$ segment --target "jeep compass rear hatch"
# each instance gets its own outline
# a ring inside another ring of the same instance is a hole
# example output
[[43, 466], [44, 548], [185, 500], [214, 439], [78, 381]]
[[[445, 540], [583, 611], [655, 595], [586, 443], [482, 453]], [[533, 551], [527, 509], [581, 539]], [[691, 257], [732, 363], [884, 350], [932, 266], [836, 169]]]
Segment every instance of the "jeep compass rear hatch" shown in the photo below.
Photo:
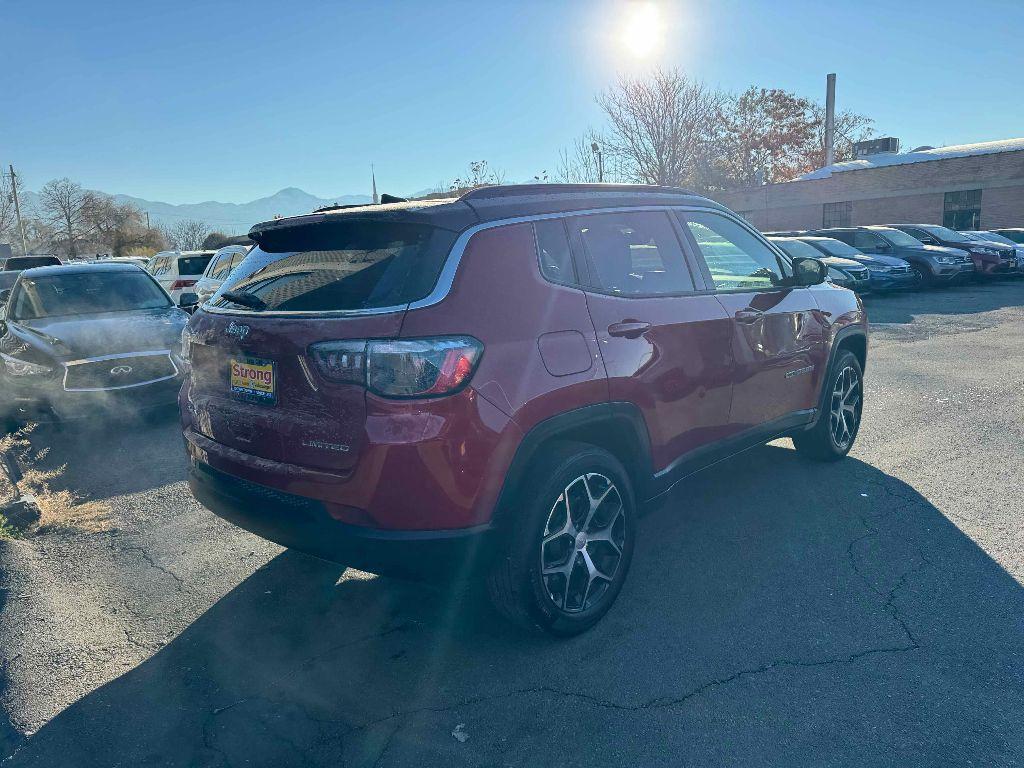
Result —
[[257, 244], [204, 308], [194, 316], [185, 337], [192, 366], [189, 408], [194, 429], [212, 440], [247, 454], [287, 464], [343, 472], [355, 466], [364, 441], [366, 412], [365, 341], [397, 338], [408, 303], [427, 297], [434, 287], [457, 233], [425, 223], [326, 215], [310, 222], [252, 232]]

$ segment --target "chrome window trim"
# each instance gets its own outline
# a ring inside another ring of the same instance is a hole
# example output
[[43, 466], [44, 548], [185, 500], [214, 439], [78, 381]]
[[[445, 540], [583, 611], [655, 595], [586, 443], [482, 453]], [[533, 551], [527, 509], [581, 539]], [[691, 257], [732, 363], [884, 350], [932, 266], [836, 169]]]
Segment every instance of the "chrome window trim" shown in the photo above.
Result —
[[[113, 354], [80, 359], [64, 362], [64, 375], [62, 379], [62, 387], [65, 392], [97, 392], [121, 390], [139, 387], [173, 379], [180, 375], [180, 371], [169, 349]], [[131, 359], [141, 357], [153, 357], [156, 356], [166, 356], [170, 362], [174, 373], [168, 376], [121, 386], [112, 387], [68, 388], [67, 383], [68, 374], [71, 367], [88, 363], [104, 362], [122, 359]]]
[[315, 317], [322, 318], [371, 316], [425, 308], [438, 304], [446, 298], [452, 289], [459, 265], [470, 240], [476, 233], [490, 229], [542, 220], [634, 211], [662, 211], [666, 212], [692, 210], [713, 212], [729, 216], [728, 210], [715, 205], [679, 204], [620, 206], [524, 215], [482, 222], [466, 229], [459, 235], [448, 254], [434, 288], [425, 298], [408, 303], [377, 308], [354, 310], [333, 310], [258, 312], [250, 310], [215, 307], [204, 304], [201, 311], [213, 314], [238, 315], [249, 317]]

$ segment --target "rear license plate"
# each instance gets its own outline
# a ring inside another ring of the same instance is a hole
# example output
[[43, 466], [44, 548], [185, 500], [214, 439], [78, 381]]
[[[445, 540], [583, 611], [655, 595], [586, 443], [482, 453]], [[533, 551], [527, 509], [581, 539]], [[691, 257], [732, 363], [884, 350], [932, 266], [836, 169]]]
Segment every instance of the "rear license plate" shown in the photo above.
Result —
[[276, 369], [273, 361], [256, 358], [246, 357], [229, 359], [230, 391], [236, 398], [253, 402], [272, 405], [276, 403]]

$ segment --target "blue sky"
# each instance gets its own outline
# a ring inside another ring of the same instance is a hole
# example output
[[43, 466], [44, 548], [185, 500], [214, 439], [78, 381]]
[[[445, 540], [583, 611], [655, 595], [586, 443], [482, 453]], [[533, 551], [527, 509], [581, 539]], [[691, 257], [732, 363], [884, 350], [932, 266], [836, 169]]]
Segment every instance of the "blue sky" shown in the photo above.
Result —
[[665, 0], [659, 2], [665, 43], [654, 59], [637, 60], [619, 41], [627, 3], [617, 0], [582, 2], [315, 2], [151, 2], [54, 0], [47, 3], [0, 0], [0, 63], [4, 94], [0, 126], [0, 162], [15, 164], [32, 190], [54, 177], [69, 176], [87, 187], [176, 203], [212, 200], [243, 202], [294, 185], [321, 197], [368, 191], [369, 164], [376, 164], [379, 189], [401, 195], [458, 177], [470, 160], [486, 159], [516, 182], [557, 166], [558, 150], [601, 118], [593, 97], [619, 74], [637, 72], [653, 63], [675, 65], [714, 86], [736, 91], [754, 83], [823, 99], [825, 73], [838, 72], [838, 105], [873, 116], [880, 132], [901, 138], [904, 148], [1024, 136], [1024, 3], [1019, 0], [933, 0], [929, 2], [783, 0], [768, 2]]

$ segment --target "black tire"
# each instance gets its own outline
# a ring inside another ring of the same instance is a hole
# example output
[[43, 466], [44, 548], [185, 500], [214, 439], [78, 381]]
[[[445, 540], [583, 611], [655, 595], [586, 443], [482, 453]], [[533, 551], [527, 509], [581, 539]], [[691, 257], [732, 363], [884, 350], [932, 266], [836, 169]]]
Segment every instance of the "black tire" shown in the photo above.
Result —
[[[859, 361], [853, 353], [843, 349], [837, 355], [825, 378], [822, 410], [814, 427], [809, 430], [793, 435], [792, 440], [797, 451], [810, 458], [823, 461], [834, 461], [845, 457], [853, 447], [860, 427], [863, 405], [863, 372]], [[850, 394], [843, 396], [837, 394], [839, 389], [845, 389], [851, 378], [839, 379], [850, 376], [850, 371], [855, 378], [857, 398], [855, 403]], [[838, 416], [834, 413], [838, 396], [842, 400], [839, 404], [841, 412]]]
[[912, 271], [917, 275], [918, 279], [917, 289], [933, 287], [934, 281], [930, 271], [925, 267], [913, 263], [910, 265]]
[[[633, 554], [637, 508], [630, 478], [620, 462], [608, 452], [592, 445], [562, 442], [545, 451], [528, 472], [516, 496], [516, 519], [512, 524], [499, 555], [488, 576], [488, 589], [495, 607], [512, 622], [525, 627], [538, 627], [553, 635], [566, 637], [585, 632], [601, 619], [617, 598], [627, 575]], [[590, 510], [588, 531], [614, 540], [580, 538], [575, 526], [584, 524], [583, 516]], [[591, 564], [610, 575], [610, 581], [591, 576]], [[568, 497], [569, 505], [563, 526], [561, 502]], [[605, 493], [603, 500], [595, 507], [590, 499]], [[543, 575], [545, 565], [562, 571]], [[560, 537], [549, 525], [565, 531]]]

